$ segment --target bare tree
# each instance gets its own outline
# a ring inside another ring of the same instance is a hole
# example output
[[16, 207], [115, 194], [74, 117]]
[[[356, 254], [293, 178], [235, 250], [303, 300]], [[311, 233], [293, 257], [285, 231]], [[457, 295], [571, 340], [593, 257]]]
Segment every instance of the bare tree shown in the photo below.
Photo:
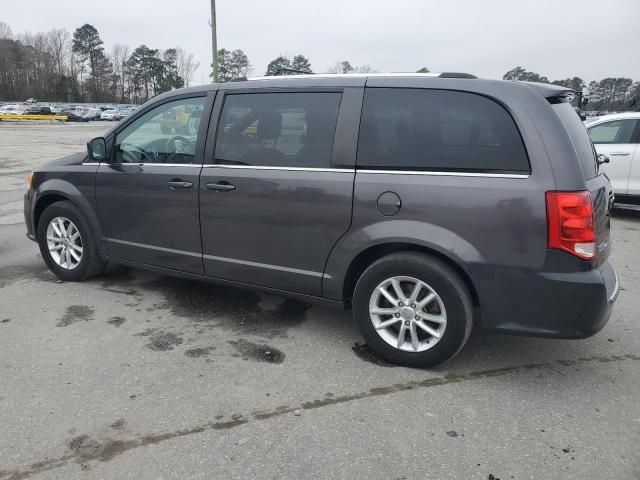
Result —
[[189, 86], [194, 73], [200, 66], [199, 62], [195, 61], [193, 53], [188, 53], [180, 47], [176, 47], [176, 53], [177, 57], [176, 59], [178, 71], [179, 76], [184, 80], [184, 86], [187, 87]]
[[369, 65], [364, 64], [366, 65], [362, 65], [353, 67], [352, 73], [374, 73], [378, 71], [376, 70], [375, 70]]
[[57, 74], [61, 76], [65, 74], [65, 65], [67, 61], [67, 57], [69, 56], [69, 40], [70, 36], [69, 32], [64, 29], [53, 29], [47, 33], [47, 40], [49, 44], [49, 49], [53, 58], [53, 61]]
[[335, 62], [332, 66], [328, 67], [327, 72], [328, 73], [338, 74], [336, 73], [344, 74], [349, 73], [353, 71], [353, 68], [348, 60], [344, 60]]
[[117, 86], [116, 91], [119, 96], [120, 102], [124, 102], [126, 97], [127, 63], [129, 56], [129, 48], [128, 46], [117, 43], [113, 45], [111, 55], [111, 61], [113, 65], [113, 73], [118, 85]]
[[351, 74], [356, 73], [373, 73], [377, 71], [373, 69], [368, 65], [352, 66], [350, 62], [346, 60], [338, 61], [327, 69], [327, 73]]
[[11, 29], [9, 25], [4, 22], [0, 22], [0, 39], [13, 39], [13, 34]]

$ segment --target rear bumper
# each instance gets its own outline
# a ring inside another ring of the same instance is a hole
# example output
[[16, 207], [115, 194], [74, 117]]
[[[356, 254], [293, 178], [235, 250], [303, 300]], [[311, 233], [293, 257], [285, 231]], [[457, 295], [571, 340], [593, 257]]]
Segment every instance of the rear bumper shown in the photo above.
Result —
[[612, 312], [613, 305], [619, 293], [619, 279], [613, 266], [607, 262], [595, 269], [586, 269], [582, 271], [562, 272], [539, 271], [492, 266], [494, 271], [490, 273], [485, 267], [476, 270], [472, 276], [478, 292], [481, 315], [480, 323], [483, 330], [532, 336], [559, 338], [585, 338], [595, 334], [605, 326]]

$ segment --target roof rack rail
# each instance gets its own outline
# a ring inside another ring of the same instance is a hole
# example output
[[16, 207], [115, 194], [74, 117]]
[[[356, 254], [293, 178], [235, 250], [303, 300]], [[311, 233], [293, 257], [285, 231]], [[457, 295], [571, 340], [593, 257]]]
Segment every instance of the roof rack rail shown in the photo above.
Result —
[[298, 74], [309, 75], [313, 74], [312, 72], [305, 70], [293, 69], [291, 68], [279, 67], [274, 71], [276, 72], [276, 76], [281, 76], [291, 74]]
[[439, 78], [452, 78], [473, 79], [477, 79], [478, 77], [474, 75], [466, 73], [456, 72], [444, 72], [439, 75]]

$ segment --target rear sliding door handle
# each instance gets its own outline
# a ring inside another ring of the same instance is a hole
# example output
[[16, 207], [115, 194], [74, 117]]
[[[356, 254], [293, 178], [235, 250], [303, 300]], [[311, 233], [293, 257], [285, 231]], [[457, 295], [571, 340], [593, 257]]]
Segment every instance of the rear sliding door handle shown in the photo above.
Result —
[[228, 183], [224, 183], [220, 182], [221, 183], [209, 183], [205, 184], [205, 186], [207, 190], [218, 191], [231, 191], [236, 190], [236, 186]]
[[625, 156], [630, 155], [630, 152], [612, 152], [608, 155], [617, 156]]
[[171, 190], [186, 189], [194, 187], [192, 182], [182, 181], [167, 181], [166, 183], [167, 187]]

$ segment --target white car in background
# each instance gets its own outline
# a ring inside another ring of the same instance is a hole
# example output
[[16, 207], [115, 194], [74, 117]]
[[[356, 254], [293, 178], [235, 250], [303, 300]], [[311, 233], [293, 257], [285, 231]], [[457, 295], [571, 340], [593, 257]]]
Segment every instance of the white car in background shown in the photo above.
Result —
[[610, 179], [616, 198], [616, 202], [625, 203], [640, 203], [640, 112], [627, 112], [602, 116], [585, 122], [585, 126], [598, 154], [604, 154], [609, 158], [609, 162], [600, 166]]
[[116, 110], [110, 109], [111, 110], [107, 110], [103, 111], [100, 117], [101, 120], [106, 120], [111, 121], [115, 120], [117, 114]]
[[25, 108], [23, 105], [13, 104], [9, 104], [7, 105], [3, 105], [0, 109], [0, 114], [12, 114], [19, 115], [23, 114]]

